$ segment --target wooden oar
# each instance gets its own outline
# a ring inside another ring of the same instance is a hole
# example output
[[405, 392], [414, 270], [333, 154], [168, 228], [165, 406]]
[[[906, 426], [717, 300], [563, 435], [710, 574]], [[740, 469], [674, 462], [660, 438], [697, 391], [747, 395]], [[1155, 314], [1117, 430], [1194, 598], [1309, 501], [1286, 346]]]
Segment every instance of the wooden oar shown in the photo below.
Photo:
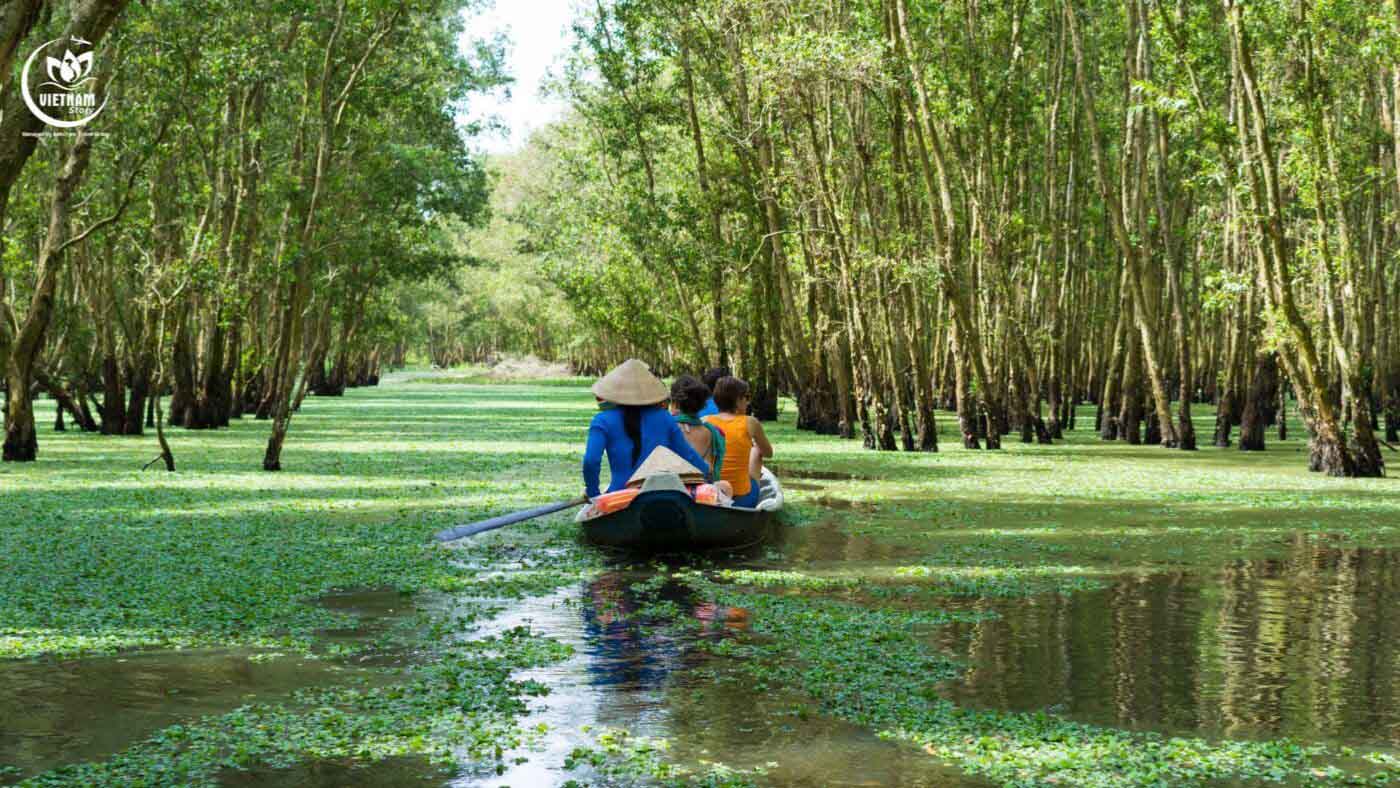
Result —
[[437, 542], [448, 542], [464, 538], [584, 504], [590, 500], [585, 496], [572, 500], [550, 504], [495, 517], [484, 521], [456, 526], [439, 532], [434, 537]]

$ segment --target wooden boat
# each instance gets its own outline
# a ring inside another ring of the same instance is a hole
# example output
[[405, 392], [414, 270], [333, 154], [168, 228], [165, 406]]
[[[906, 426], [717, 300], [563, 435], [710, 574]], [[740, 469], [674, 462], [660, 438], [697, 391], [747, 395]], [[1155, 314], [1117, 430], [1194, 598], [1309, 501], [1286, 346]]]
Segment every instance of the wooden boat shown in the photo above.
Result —
[[730, 550], [750, 546], [763, 541], [770, 535], [776, 523], [776, 514], [783, 507], [783, 494], [778, 479], [765, 467], [760, 484], [760, 500], [754, 508], [711, 505], [694, 502], [676, 474], [662, 474], [648, 478], [639, 493], [626, 508], [600, 515], [587, 506], [575, 519], [581, 526], [583, 538], [595, 545], [654, 553], [673, 553]]

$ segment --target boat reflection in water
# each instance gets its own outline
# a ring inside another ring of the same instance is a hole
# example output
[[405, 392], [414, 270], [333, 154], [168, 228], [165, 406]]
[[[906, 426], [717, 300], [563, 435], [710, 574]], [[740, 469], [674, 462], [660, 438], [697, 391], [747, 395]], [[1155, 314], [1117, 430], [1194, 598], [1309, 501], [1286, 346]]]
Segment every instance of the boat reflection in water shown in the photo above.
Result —
[[959, 773], [913, 747], [879, 738], [874, 732], [823, 715], [809, 697], [774, 686], [756, 689], [738, 660], [711, 654], [701, 643], [746, 637], [753, 621], [749, 610], [699, 600], [683, 582], [661, 581], [645, 572], [609, 572], [584, 586], [582, 639], [572, 661], [588, 686], [564, 691], [589, 695], [593, 704], [573, 705], [556, 696], [560, 708], [590, 708], [592, 718], [584, 721], [575, 711], [570, 721], [627, 730], [634, 735], [662, 738], [669, 742], [667, 760], [704, 770], [704, 764], [719, 762], [736, 769], [763, 769], [768, 784], [811, 787], [887, 785], [952, 787], [985, 785], [983, 781]]
[[[615, 571], [600, 576], [586, 586], [588, 602], [582, 606], [585, 639], [583, 646], [589, 657], [587, 669], [591, 682], [600, 685], [618, 685], [640, 689], [660, 689], [675, 671], [704, 662], [704, 655], [693, 647], [696, 639], [719, 639], [748, 630], [749, 612], [743, 608], [719, 606], [709, 602], [696, 601], [690, 587], [670, 579], [653, 591], [638, 592], [631, 585], [644, 575]], [[698, 626], [676, 626], [676, 613], [698, 622]]]

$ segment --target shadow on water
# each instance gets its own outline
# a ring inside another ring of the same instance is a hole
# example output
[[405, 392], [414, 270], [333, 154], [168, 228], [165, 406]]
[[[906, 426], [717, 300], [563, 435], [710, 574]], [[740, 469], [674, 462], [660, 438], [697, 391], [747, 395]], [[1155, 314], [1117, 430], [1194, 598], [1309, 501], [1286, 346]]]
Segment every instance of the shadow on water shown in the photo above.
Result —
[[986, 606], [1002, 615], [998, 619], [940, 629], [940, 645], [968, 661], [968, 673], [944, 687], [944, 694], [961, 705], [1022, 710], [1042, 709], [1096, 724], [1237, 738], [1291, 737], [1300, 740], [1400, 746], [1400, 614], [1400, 550], [1346, 549], [1299, 544], [1283, 559], [1233, 561], [1214, 572], [1170, 572], [1121, 578], [1102, 590], [1063, 595], [1049, 594]]
[[[372, 648], [362, 657], [310, 659], [261, 649], [187, 649], [73, 659], [0, 662], [0, 763], [18, 766], [22, 772], [0, 779], [1, 783], [66, 764], [100, 759], [126, 748], [162, 728], [207, 715], [223, 713], [250, 702], [281, 700], [299, 688], [359, 682], [381, 683], [393, 680], [391, 673], [364, 669], [367, 665], [401, 663], [406, 656]], [[359, 627], [327, 632], [325, 646], [365, 645], [413, 609], [396, 591], [358, 591], [333, 594], [316, 601], [327, 607], [359, 616]]]

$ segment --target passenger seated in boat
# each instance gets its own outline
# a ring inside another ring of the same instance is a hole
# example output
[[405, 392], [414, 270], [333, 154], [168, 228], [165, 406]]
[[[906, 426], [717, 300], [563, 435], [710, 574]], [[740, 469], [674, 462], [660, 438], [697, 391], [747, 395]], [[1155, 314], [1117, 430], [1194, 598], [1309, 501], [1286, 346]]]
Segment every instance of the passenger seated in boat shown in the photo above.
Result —
[[731, 376], [732, 372], [728, 367], [721, 366], [707, 370], [702, 376], [701, 380], [707, 391], [707, 398], [705, 404], [697, 414], [702, 418], [720, 413], [713, 398], [712, 393], [717, 382], [724, 377]]
[[[724, 434], [717, 426], [703, 422], [699, 415], [710, 397], [710, 389], [703, 383], [691, 375], [682, 375], [673, 382], [670, 391], [670, 411], [689, 443], [710, 465], [713, 479], [721, 477], [725, 449]], [[721, 479], [716, 486], [725, 498], [732, 496], [732, 486]]]
[[664, 446], [709, 475], [711, 466], [690, 444], [676, 422], [660, 404], [667, 399], [668, 392], [664, 383], [652, 374], [646, 364], [636, 359], [629, 359], [595, 383], [592, 389], [601, 410], [590, 423], [582, 466], [582, 472], [586, 495], [591, 499], [600, 495], [600, 474], [603, 455], [607, 455], [611, 475], [608, 493], [623, 489], [641, 462], [658, 446]]
[[714, 400], [720, 412], [703, 420], [717, 427], [724, 433], [725, 446], [720, 477], [732, 485], [735, 506], [751, 508], [758, 503], [760, 492], [758, 480], [762, 475], [763, 459], [773, 457], [773, 448], [758, 420], [747, 414], [750, 396], [748, 383], [738, 378], [730, 376], [718, 380], [714, 389]]

